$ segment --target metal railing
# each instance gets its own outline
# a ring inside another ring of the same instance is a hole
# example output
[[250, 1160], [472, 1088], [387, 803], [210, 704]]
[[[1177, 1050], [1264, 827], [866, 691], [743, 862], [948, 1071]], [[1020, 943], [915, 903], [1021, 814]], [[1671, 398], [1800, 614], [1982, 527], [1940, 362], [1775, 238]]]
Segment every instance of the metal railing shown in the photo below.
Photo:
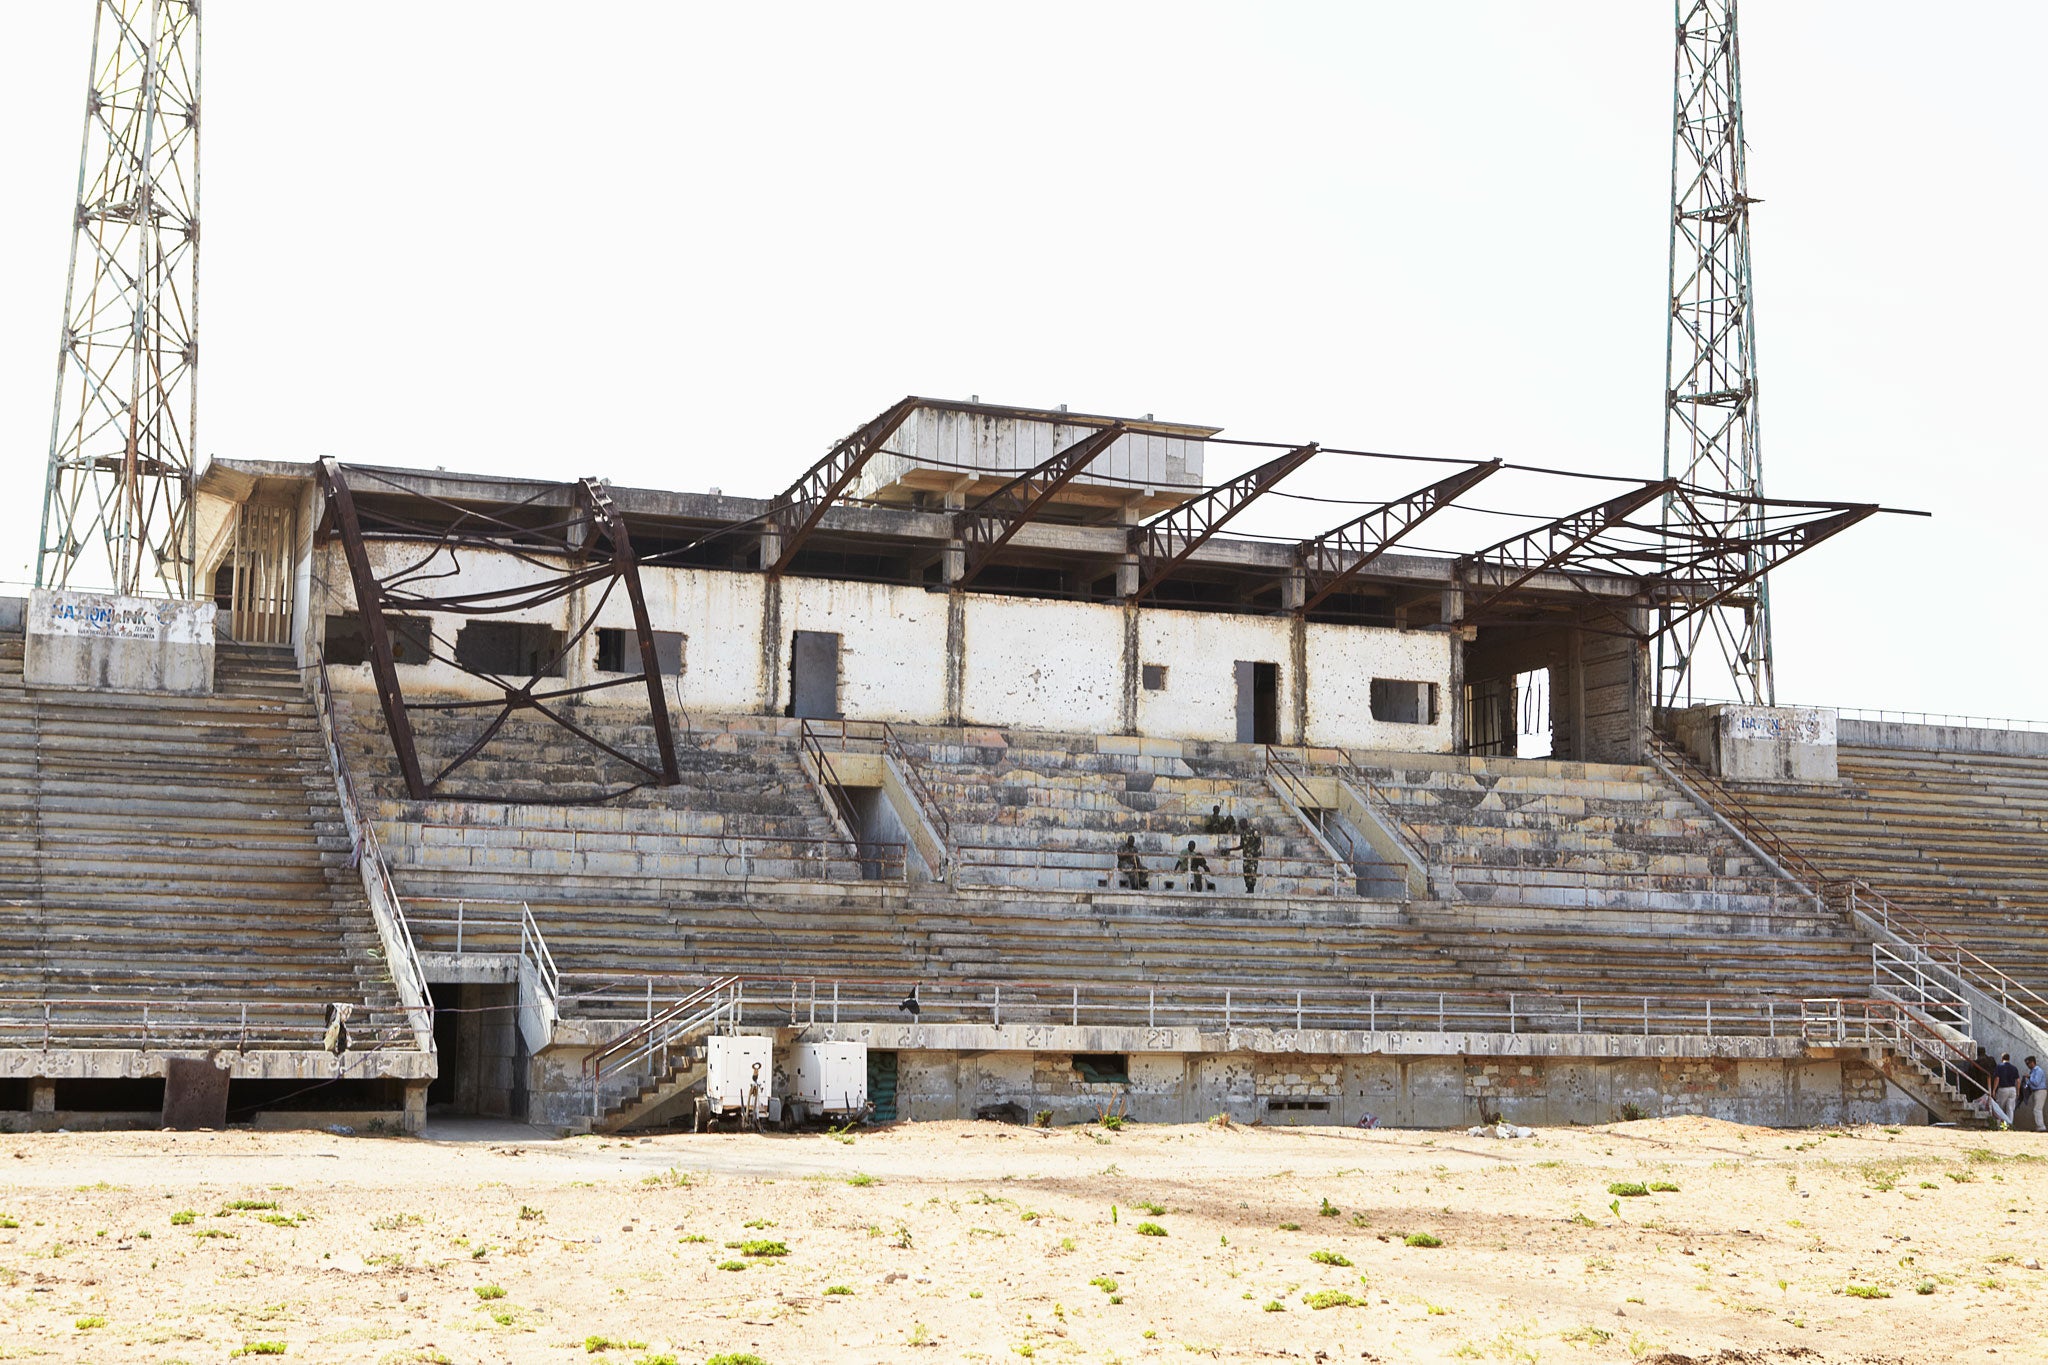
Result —
[[1849, 707], [1836, 707], [1837, 718], [1869, 722], [2037, 732], [2048, 732], [2048, 720], [1981, 716], [1884, 709]]
[[[553, 1005], [560, 995], [560, 970], [527, 901], [429, 897], [415, 897], [411, 919], [419, 941], [426, 942], [428, 952], [515, 953], [527, 963], [544, 996], [546, 1004]], [[452, 904], [456, 907], [452, 916], [420, 913], [419, 906]]]
[[[838, 719], [805, 719], [802, 723], [804, 740], [822, 757], [824, 738], [837, 739], [840, 752], [878, 752], [893, 760], [908, 783], [944, 845], [950, 848], [952, 840], [949, 818], [930, 786], [921, 765], [909, 751], [888, 721]], [[873, 745], [873, 749], [859, 749], [857, 745]]]
[[1284, 753], [1267, 744], [1263, 746], [1265, 774], [1271, 786], [1298, 819], [1335, 851], [1354, 881], [1364, 875], [1367, 867], [1379, 868], [1379, 880], [1386, 880], [1395, 866], [1375, 854], [1361, 855], [1354, 841], [1344, 831], [1320, 818], [1330, 809], [1319, 802], [1302, 769]]
[[[101, 1048], [135, 1045], [143, 1050], [234, 1049], [325, 1050], [327, 1005], [300, 1001], [249, 1001], [165, 1000], [94, 996], [0, 999], [0, 1046], [47, 1049], [64, 1047]], [[349, 1026], [350, 1051], [414, 1050], [411, 1024], [378, 1026], [365, 1015]]]
[[741, 988], [738, 977], [724, 976], [701, 985], [678, 998], [636, 1028], [587, 1056], [583, 1067], [591, 1082], [591, 1118], [601, 1117], [603, 1082], [622, 1072], [652, 1071], [658, 1058], [664, 1058], [670, 1046], [717, 1026], [735, 1026], [740, 1022]]
[[371, 909], [387, 949], [387, 962], [402, 1003], [411, 1017], [420, 1051], [434, 1051], [434, 1003], [404, 911], [402, 900], [390, 875], [373, 820], [350, 775], [340, 741], [340, 733], [324, 650], [314, 645], [313, 696], [342, 814], [352, 842], [351, 864], [358, 868]]
[[[1050, 982], [730, 975], [711, 983], [732, 986], [732, 1023], [751, 1017], [767, 1027], [880, 1022], [1094, 1027], [1431, 1032], [1799, 1037], [1801, 998], [1740, 993], [1691, 995], [1350, 989]], [[692, 1000], [710, 988], [703, 976], [619, 979], [571, 972], [563, 996], [579, 1017], [637, 1017], [645, 1000], [685, 991]], [[678, 1007], [669, 1006], [611, 1047], [623, 1051]], [[904, 1007], [913, 998], [919, 1007], [914, 1015]]]
[[1967, 1102], [1973, 1089], [1982, 1094], [1983, 1086], [1974, 1073], [1976, 1054], [1974, 1046], [1956, 1042], [1951, 1033], [1958, 1030], [1968, 1036], [1968, 1005], [1962, 1005], [1961, 1026], [1894, 999], [1803, 999], [1801, 1035], [1810, 1045], [1879, 1047], [1896, 1052]]
[[1740, 833], [1782, 869], [1810, 897], [1820, 903], [1828, 876], [1794, 847], [1785, 841], [1716, 775], [1694, 762], [1691, 756], [1661, 736], [1653, 734], [1649, 737], [1649, 749], [1654, 765], [1686, 793], [1733, 824]]
[[1399, 813], [1399, 805], [1386, 790], [1377, 784], [1349, 750], [1341, 750], [1346, 766], [1345, 778], [1363, 791], [1370, 800], [1377, 804], [1381, 813], [1393, 824], [1419, 862], [1427, 863], [1430, 844], [1408, 820]]

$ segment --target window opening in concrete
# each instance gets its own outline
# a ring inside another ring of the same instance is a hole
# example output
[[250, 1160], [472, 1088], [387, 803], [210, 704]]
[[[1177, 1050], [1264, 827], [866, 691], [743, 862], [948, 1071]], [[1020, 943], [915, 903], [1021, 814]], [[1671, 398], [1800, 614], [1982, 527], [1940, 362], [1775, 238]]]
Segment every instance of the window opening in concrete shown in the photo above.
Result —
[[[632, 674], [640, 672], [639, 646], [635, 632], [624, 629], [599, 628], [595, 633], [597, 637], [597, 669], [602, 672]], [[659, 670], [665, 676], [679, 676], [683, 671], [685, 637], [681, 632], [651, 631]]]
[[1519, 674], [1516, 679], [1518, 718], [1518, 729], [1514, 753], [1523, 757], [1549, 757], [1553, 751], [1551, 695], [1551, 670], [1547, 668]]
[[1515, 678], [1494, 678], [1468, 684], [1465, 689], [1465, 752], [1475, 755], [1513, 756], [1516, 741], [1517, 719], [1515, 700]]
[[476, 672], [501, 676], [562, 676], [563, 632], [542, 623], [478, 620], [462, 626], [455, 641], [455, 659], [461, 665]]
[[799, 718], [836, 719], [840, 717], [839, 668], [841, 637], [837, 632], [793, 631], [791, 657], [791, 700], [789, 714]]
[[[335, 666], [365, 664], [369, 657], [361, 617], [356, 614], [330, 615], [326, 618], [324, 651], [327, 662]], [[430, 618], [415, 616], [386, 616], [386, 628], [391, 642], [395, 662], [402, 664], [425, 664], [431, 661], [432, 622]]]
[[1375, 720], [1389, 723], [1431, 725], [1436, 724], [1438, 708], [1438, 689], [1436, 684], [1423, 681], [1375, 678], [1370, 683], [1370, 710]]
[[1154, 691], [1166, 690], [1168, 683], [1168, 667], [1163, 665], [1147, 664], [1141, 666], [1142, 685], [1145, 690]]
[[1075, 1054], [1072, 1059], [1074, 1068], [1084, 1083], [1129, 1085], [1128, 1059], [1126, 1054]]
[[1330, 1102], [1326, 1100], [1280, 1099], [1268, 1099], [1267, 1106], [1268, 1112], [1312, 1112], [1327, 1113], [1330, 1109]]
[[1237, 695], [1237, 741], [1241, 743], [1274, 744], [1279, 742], [1279, 671], [1277, 663], [1261, 661], [1237, 661], [1234, 666]]

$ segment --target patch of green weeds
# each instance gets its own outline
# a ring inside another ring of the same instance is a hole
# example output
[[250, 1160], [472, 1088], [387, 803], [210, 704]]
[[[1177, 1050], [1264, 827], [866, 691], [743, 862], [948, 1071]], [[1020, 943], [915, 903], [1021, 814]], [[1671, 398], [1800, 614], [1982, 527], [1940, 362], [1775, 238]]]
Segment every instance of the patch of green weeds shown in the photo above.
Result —
[[1139, 1202], [1134, 1206], [1153, 1216], [1161, 1216], [1168, 1212], [1165, 1205], [1153, 1201], [1148, 1200]]
[[1345, 1291], [1331, 1289], [1312, 1292], [1303, 1296], [1302, 1301], [1313, 1310], [1322, 1310], [1331, 1308], [1360, 1305], [1363, 1301]]
[[474, 1292], [480, 1300], [488, 1301], [506, 1298], [506, 1292], [501, 1286], [494, 1284], [486, 1284], [474, 1287]]
[[1138, 1235], [1154, 1237], [1164, 1237], [1168, 1236], [1167, 1230], [1157, 1223], [1147, 1221], [1139, 1223], [1135, 1230]]
[[863, 1188], [877, 1185], [881, 1183], [876, 1177], [866, 1173], [857, 1173], [851, 1176], [846, 1177], [844, 1183], [850, 1186]]
[[1857, 1284], [1852, 1283], [1846, 1286], [1843, 1292], [1849, 1296], [1865, 1299], [1882, 1299], [1891, 1297], [1890, 1291], [1880, 1286]]
[[690, 1188], [693, 1182], [691, 1176], [672, 1166], [665, 1171], [642, 1177], [641, 1184], [650, 1187], [679, 1188]]
[[723, 1271], [730, 1271], [734, 1272], [746, 1270], [747, 1266], [745, 1260], [725, 1260], [718, 1264], [717, 1268]]
[[288, 1351], [286, 1342], [273, 1340], [250, 1342], [230, 1352], [230, 1357], [284, 1355]]
[[223, 1205], [222, 1212], [275, 1211], [280, 1207], [276, 1201], [249, 1200], [245, 1199], [232, 1201]]
[[106, 1326], [107, 1320], [104, 1316], [95, 1315], [77, 1318], [74, 1323], [75, 1330], [87, 1331]]
[[1609, 1183], [1607, 1190], [1608, 1194], [1620, 1197], [1643, 1197], [1648, 1195], [1649, 1189], [1645, 1184], [1638, 1182], [1618, 1182]]
[[586, 1337], [581, 1344], [587, 1353], [593, 1354], [615, 1350], [645, 1350], [646, 1342], [615, 1339], [599, 1334], [593, 1334]]
[[1404, 1239], [1404, 1245], [1411, 1247], [1433, 1248], [1442, 1246], [1442, 1240], [1433, 1235], [1425, 1232], [1409, 1233]]
[[422, 1224], [424, 1220], [420, 1214], [409, 1212], [398, 1212], [374, 1219], [371, 1224], [373, 1231], [395, 1231]]
[[750, 1240], [739, 1244], [737, 1248], [743, 1256], [757, 1258], [773, 1258], [787, 1256], [789, 1252], [785, 1242], [778, 1240]]
[[197, 1217], [196, 1212], [191, 1210], [177, 1210], [170, 1217], [170, 1223], [175, 1226], [189, 1225], [195, 1221]]
[[539, 1208], [522, 1204], [518, 1211], [518, 1220], [524, 1222], [542, 1222], [546, 1221], [545, 1211]]
[[1333, 1251], [1320, 1249], [1310, 1253], [1309, 1259], [1318, 1263], [1332, 1266], [1345, 1267], [1353, 1266], [1353, 1262], [1340, 1253]]
[[1262, 1311], [1270, 1313], [1276, 1313], [1285, 1311], [1284, 1305], [1279, 1300], [1276, 1299], [1267, 1301], [1262, 1307]]
[[1680, 1192], [1680, 1187], [1675, 1183], [1667, 1181], [1653, 1181], [1648, 1183], [1647, 1188], [1652, 1193], [1675, 1193]]
[[1089, 1280], [1090, 1285], [1099, 1289], [1106, 1294], [1115, 1294], [1118, 1289], [1118, 1282], [1112, 1277], [1105, 1275], [1101, 1275]]
[[1322, 1217], [1336, 1217], [1341, 1213], [1341, 1209], [1333, 1204], [1327, 1197], [1322, 1197], [1318, 1211], [1318, 1215]]
[[1287, 1231], [1299, 1231], [1301, 1226], [1299, 1223], [1291, 1222], [1283, 1222], [1278, 1225], [1280, 1230]]
[[851, 1296], [855, 1293], [849, 1285], [832, 1285], [826, 1287], [823, 1292], [825, 1296]]

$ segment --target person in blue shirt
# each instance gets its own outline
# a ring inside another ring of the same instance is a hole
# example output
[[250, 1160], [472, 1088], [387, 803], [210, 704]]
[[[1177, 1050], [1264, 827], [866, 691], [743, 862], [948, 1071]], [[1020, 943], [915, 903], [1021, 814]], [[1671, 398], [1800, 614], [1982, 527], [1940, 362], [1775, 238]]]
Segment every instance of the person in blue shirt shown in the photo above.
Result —
[[2044, 1106], [2048, 1106], [2048, 1073], [2034, 1056], [2028, 1056], [2026, 1060], [2027, 1071], [2022, 1079], [2022, 1099], [2030, 1108], [2034, 1131], [2048, 1133], [2048, 1122], [2044, 1122]]

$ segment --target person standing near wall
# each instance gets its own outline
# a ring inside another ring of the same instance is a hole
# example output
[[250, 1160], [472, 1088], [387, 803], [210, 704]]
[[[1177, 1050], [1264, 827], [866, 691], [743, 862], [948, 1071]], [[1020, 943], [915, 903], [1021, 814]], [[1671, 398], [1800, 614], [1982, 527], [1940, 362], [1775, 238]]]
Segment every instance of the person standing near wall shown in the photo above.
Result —
[[2002, 1127], [2010, 1127], [2016, 1114], [2020, 1071], [2012, 1062], [2009, 1053], [2003, 1053], [1993, 1076], [1992, 1098], [1993, 1118]]
[[2025, 1097], [2030, 1108], [2034, 1132], [2048, 1132], [2048, 1122], [2044, 1122], [2044, 1108], [2048, 1108], [2048, 1073], [2034, 1056], [2025, 1058], [2027, 1070], [2023, 1080]]
[[1242, 833], [1239, 848], [1241, 853], [1243, 878], [1247, 894], [1255, 893], [1263, 847], [1263, 836], [1248, 818], [1241, 827]]

